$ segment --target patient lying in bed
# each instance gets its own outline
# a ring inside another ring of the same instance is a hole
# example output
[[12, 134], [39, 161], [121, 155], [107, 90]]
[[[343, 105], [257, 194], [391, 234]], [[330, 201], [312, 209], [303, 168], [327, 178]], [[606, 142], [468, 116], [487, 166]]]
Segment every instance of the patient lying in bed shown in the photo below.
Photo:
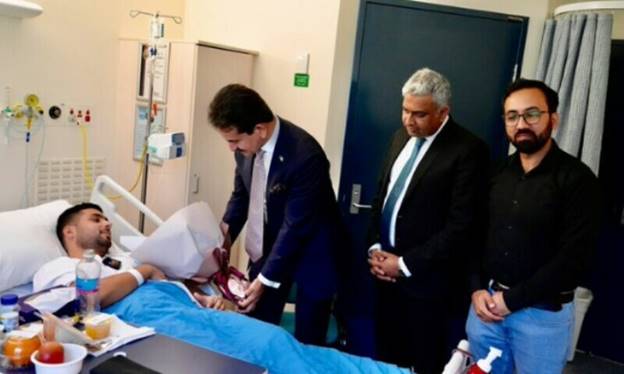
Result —
[[[100, 284], [101, 304], [105, 312], [117, 315], [121, 319], [134, 325], [154, 327], [157, 332], [186, 342], [267, 368], [272, 373], [315, 373], [324, 372], [402, 374], [409, 372], [392, 365], [342, 353], [334, 349], [301, 344], [290, 334], [280, 327], [253, 319], [238, 313], [216, 312], [210, 309], [200, 308], [189, 299], [186, 292], [169, 282], [150, 282], [139, 288], [146, 279], [163, 279], [164, 275], [160, 269], [148, 264], [137, 265], [130, 263], [134, 259], [128, 257], [117, 270], [103, 263]], [[93, 248], [99, 256], [99, 262], [109, 254], [111, 247], [111, 225], [98, 205], [80, 204], [62, 213], [58, 220], [57, 235], [68, 255], [57, 258], [43, 265], [34, 277], [33, 284], [35, 292], [54, 286], [71, 284], [75, 279], [75, 269], [85, 249]], [[204, 306], [223, 309], [223, 298], [194, 294], [195, 298]]]
[[[123, 258], [117, 258], [120, 263], [118, 267], [111, 263], [103, 260], [111, 248], [111, 224], [105, 216], [98, 205], [90, 203], [82, 203], [68, 209], [61, 214], [57, 222], [56, 232], [59, 239], [68, 256], [59, 257], [43, 265], [33, 277], [33, 288], [35, 292], [52, 287], [61, 285], [65, 286], [75, 282], [75, 270], [86, 249], [93, 249], [96, 253], [96, 260], [102, 264], [101, 279], [99, 293], [101, 306], [105, 307], [114, 303], [125, 297], [149, 279], [160, 280], [165, 279], [164, 273], [156, 267], [149, 264], [141, 264], [136, 266], [133, 259], [127, 256]], [[204, 306], [221, 310], [225, 309], [225, 302], [220, 296], [211, 296], [194, 293], [195, 298]]]

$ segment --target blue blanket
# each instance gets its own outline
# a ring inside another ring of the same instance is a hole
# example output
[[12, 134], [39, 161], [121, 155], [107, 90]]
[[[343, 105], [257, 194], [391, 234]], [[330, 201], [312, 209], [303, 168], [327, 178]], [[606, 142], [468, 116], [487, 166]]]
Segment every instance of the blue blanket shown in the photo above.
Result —
[[234, 312], [221, 312], [197, 307], [179, 287], [168, 283], [148, 282], [120, 301], [106, 309], [106, 313], [114, 313], [123, 320], [136, 325], [154, 327], [159, 334], [167, 336], [266, 368], [271, 373], [401, 373], [410, 373], [393, 365], [343, 353], [333, 349], [302, 344], [286, 331], [280, 327], [259, 321]]

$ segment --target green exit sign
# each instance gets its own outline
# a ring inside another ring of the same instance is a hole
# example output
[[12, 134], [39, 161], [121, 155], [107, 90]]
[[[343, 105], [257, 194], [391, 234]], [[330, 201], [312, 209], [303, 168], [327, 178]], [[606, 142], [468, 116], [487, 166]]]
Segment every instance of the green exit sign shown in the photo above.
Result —
[[294, 77], [294, 86], [297, 87], [308, 87], [309, 85], [309, 74], [296, 73]]

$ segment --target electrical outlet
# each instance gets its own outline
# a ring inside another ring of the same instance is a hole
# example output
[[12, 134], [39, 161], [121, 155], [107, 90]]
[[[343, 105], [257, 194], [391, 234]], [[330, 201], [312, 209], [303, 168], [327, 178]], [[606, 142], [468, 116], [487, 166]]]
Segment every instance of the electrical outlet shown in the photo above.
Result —
[[[68, 120], [71, 124], [78, 125], [88, 125], [92, 123], [93, 117], [92, 108], [88, 105], [77, 105], [69, 107], [69, 116]], [[71, 114], [73, 110], [73, 115]]]

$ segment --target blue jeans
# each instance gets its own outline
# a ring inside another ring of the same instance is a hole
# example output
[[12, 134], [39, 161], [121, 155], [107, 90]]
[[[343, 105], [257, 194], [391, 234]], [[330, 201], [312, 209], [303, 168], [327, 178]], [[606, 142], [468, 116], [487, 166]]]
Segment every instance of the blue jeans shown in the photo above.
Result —
[[471, 304], [466, 327], [471, 351], [475, 359], [485, 358], [491, 346], [501, 349], [504, 354], [493, 362], [492, 373], [497, 374], [511, 374], [515, 372], [519, 374], [561, 374], [565, 365], [570, 341], [574, 326], [574, 303], [563, 304], [562, 310], [555, 312], [534, 308], [527, 308], [511, 313], [502, 322], [486, 323], [478, 318]]

